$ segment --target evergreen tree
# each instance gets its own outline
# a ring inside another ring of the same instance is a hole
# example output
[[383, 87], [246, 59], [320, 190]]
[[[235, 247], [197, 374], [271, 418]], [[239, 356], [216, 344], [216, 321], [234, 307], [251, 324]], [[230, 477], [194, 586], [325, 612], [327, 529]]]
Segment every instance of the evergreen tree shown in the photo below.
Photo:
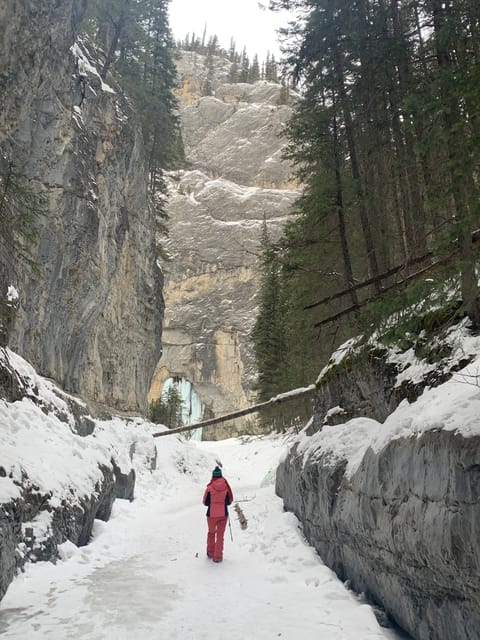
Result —
[[127, 0], [91, 0], [85, 24], [85, 28], [105, 51], [105, 60], [102, 71], [103, 78], [110, 71], [114, 72], [128, 95], [133, 98], [142, 125], [150, 173], [150, 185], [153, 190], [162, 185], [161, 174], [163, 169], [176, 167], [183, 162], [183, 150], [177, 112], [177, 103], [173, 93], [176, 80], [176, 73], [172, 55], [173, 44], [168, 22], [168, 0], [137, 0], [134, 4]]
[[211, 54], [213, 56], [220, 52], [218, 38], [218, 36], [214, 35], [209, 38], [209, 40], [207, 48], [207, 52]]
[[263, 401], [283, 390], [285, 375], [285, 335], [283, 321], [284, 312], [283, 297], [280, 282], [280, 267], [276, 249], [269, 239], [266, 221], [264, 219], [260, 243], [261, 255], [261, 282], [259, 294], [259, 308], [255, 325], [252, 332], [252, 336], [257, 366], [259, 372], [257, 388], [259, 401]]
[[260, 78], [260, 69], [258, 57], [258, 54], [255, 54], [253, 58], [252, 63], [249, 69], [248, 74], [248, 80], [250, 83], [254, 83], [258, 81]]
[[233, 83], [237, 83], [239, 80], [239, 74], [238, 63], [235, 61], [233, 61], [230, 66], [228, 77], [228, 82]]
[[232, 36], [230, 43], [230, 44], [228, 52], [228, 58], [231, 63], [235, 63], [238, 62], [237, 57], [236, 49], [236, 45], [235, 41]]
[[[280, 285], [284, 298], [284, 336], [292, 386], [309, 381], [323, 364], [326, 353], [358, 328], [359, 312], [373, 299], [388, 313], [386, 297], [430, 270], [446, 267], [449, 275], [456, 272], [462, 292], [463, 307], [476, 326], [480, 326], [479, 294], [476, 273], [478, 258], [472, 231], [477, 230], [480, 217], [478, 172], [480, 163], [480, 48], [478, 3], [467, 0], [382, 0], [272, 0], [271, 6], [300, 10], [303, 18], [291, 27], [284, 67], [294, 83], [301, 84], [303, 97], [296, 103], [294, 116], [286, 131], [290, 139], [287, 155], [296, 165], [298, 178], [305, 188], [297, 205], [298, 217], [287, 226], [278, 248], [281, 258]], [[272, 80], [275, 60], [267, 54], [265, 79]], [[417, 295], [423, 295], [423, 287], [416, 287]]]
[[2, 274], [9, 272], [16, 278], [16, 263], [23, 262], [34, 268], [35, 264], [32, 257], [32, 252], [38, 240], [38, 225], [40, 218], [46, 214], [47, 210], [46, 196], [40, 192], [35, 187], [9, 158], [0, 153], [0, 262], [2, 269]]
[[0, 346], [6, 346], [9, 328], [17, 307], [17, 302], [9, 292], [9, 288], [17, 282], [18, 278], [17, 270], [20, 264], [25, 265], [35, 271], [37, 265], [33, 257], [38, 238], [38, 227], [40, 220], [47, 212], [46, 198], [31, 181], [27, 179], [8, 157], [0, 151]]
[[163, 424], [169, 428], [175, 428], [183, 425], [182, 419], [183, 403], [176, 384], [172, 384], [168, 389], [166, 395], [152, 402], [150, 406], [150, 419], [156, 423]]
[[241, 55], [240, 64], [239, 78], [239, 82], [243, 83], [247, 83], [249, 80], [250, 61], [245, 47], [244, 48]]
[[202, 91], [203, 95], [208, 96], [213, 95], [213, 83], [215, 71], [214, 59], [215, 51], [215, 43], [212, 47], [209, 46], [205, 57], [206, 79]]
[[264, 80], [271, 82], [278, 82], [278, 78], [277, 65], [274, 55], [267, 51], [267, 56], [264, 65]]

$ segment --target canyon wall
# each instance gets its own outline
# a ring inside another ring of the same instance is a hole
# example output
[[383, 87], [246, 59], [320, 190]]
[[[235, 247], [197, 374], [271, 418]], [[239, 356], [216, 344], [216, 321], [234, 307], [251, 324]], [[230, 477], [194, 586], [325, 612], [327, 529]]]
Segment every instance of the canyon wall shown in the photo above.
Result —
[[478, 354], [479, 339], [470, 339], [472, 349], [459, 348], [455, 356], [449, 344], [446, 350], [450, 355], [443, 360], [418, 362], [412, 354], [391, 354], [387, 349], [366, 348], [325, 370], [319, 380], [313, 420], [300, 435], [278, 468], [276, 486], [286, 508], [298, 516], [307, 539], [319, 553], [325, 563], [355, 590], [382, 607], [390, 618], [417, 640], [478, 640], [480, 625], [480, 548], [478, 534], [480, 523], [480, 430], [477, 425], [480, 400], [477, 387], [461, 381], [469, 378], [455, 374]]
[[[292, 166], [281, 157], [285, 142], [281, 132], [292, 112], [291, 104], [282, 104], [281, 86], [275, 83], [233, 84], [227, 82], [230, 62], [216, 56], [212, 96], [201, 95], [207, 72], [204, 56], [191, 52], [183, 52], [177, 62], [180, 81], [179, 95], [183, 138], [187, 160], [191, 169], [170, 174], [170, 196], [167, 208], [169, 219], [169, 240], [163, 245], [172, 260], [164, 264], [166, 313], [163, 338], [164, 350], [155, 375], [150, 397], [157, 398], [167, 377], [181, 377], [192, 382], [204, 405], [206, 416], [219, 415], [242, 407], [252, 401], [256, 372], [250, 336], [256, 316], [259, 281], [259, 241], [264, 220], [272, 239], [276, 239], [291, 214], [298, 191], [292, 179]], [[204, 431], [204, 438], [220, 438], [255, 429], [253, 422], [245, 419]]]
[[155, 214], [147, 200], [145, 159], [141, 132], [131, 108], [118, 86], [106, 84], [97, 73], [96, 53], [77, 36], [85, 5], [84, 0], [66, 0], [62, 3], [6, 0], [0, 8], [1, 47], [0, 52], [0, 147], [5, 163], [10, 164], [25, 186], [43, 198], [45, 206], [37, 220], [40, 241], [32, 247], [33, 270], [23, 260], [14, 266], [2, 287], [14, 284], [20, 295], [16, 318], [8, 344], [35, 365], [41, 374], [55, 379], [62, 387], [89, 400], [127, 411], [145, 410], [152, 373], [160, 355], [163, 306], [161, 272], [157, 265]]

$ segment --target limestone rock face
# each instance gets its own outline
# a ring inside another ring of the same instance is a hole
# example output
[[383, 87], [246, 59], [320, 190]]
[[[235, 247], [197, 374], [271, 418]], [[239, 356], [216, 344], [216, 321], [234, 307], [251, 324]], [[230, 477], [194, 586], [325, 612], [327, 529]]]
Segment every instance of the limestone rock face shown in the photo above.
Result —
[[[273, 240], [277, 238], [289, 216], [298, 193], [291, 180], [291, 166], [280, 158], [285, 142], [278, 134], [291, 112], [291, 107], [278, 104], [281, 86], [269, 83], [231, 85], [221, 80], [228, 74], [229, 64], [222, 66], [222, 59], [217, 59], [216, 69], [224, 70], [214, 85], [214, 96], [198, 97], [200, 83], [193, 83], [191, 69], [192, 55], [186, 54], [179, 62], [182, 91], [182, 130], [187, 158], [193, 170], [177, 172], [170, 176], [170, 194], [168, 208], [170, 234], [164, 247], [173, 259], [164, 265], [165, 285], [165, 320], [163, 336], [163, 355], [158, 365], [151, 391], [151, 399], [159, 397], [164, 381], [170, 377], [185, 378], [192, 382], [204, 405], [206, 416], [219, 415], [242, 407], [251, 402], [256, 371], [249, 335], [255, 322], [259, 279], [258, 257], [260, 236], [264, 217]], [[204, 433], [205, 438], [223, 438], [254, 428], [244, 420], [212, 428]]]
[[95, 68], [95, 56], [82, 41], [74, 41], [85, 2], [81, 0], [17, 2], [6, 0], [0, 8], [0, 26], [3, 45], [0, 51], [0, 147], [35, 189], [47, 196], [47, 214], [40, 219], [40, 240], [34, 256], [39, 268], [34, 272], [21, 265], [15, 283], [20, 293], [20, 306], [10, 340], [11, 346], [33, 363], [42, 374], [54, 378], [67, 390], [94, 401], [125, 410], [146, 409], [150, 380], [161, 350], [162, 278], [156, 263], [155, 216], [148, 206], [143, 141], [133, 113], [117, 87], [110, 87], [101, 80]]
[[326, 564], [344, 580], [349, 579], [353, 588], [381, 604], [396, 622], [417, 640], [470, 640], [477, 637], [480, 623], [480, 557], [478, 539], [480, 520], [479, 470], [480, 466], [480, 438], [463, 438], [459, 433], [438, 431], [425, 433], [420, 437], [394, 440], [379, 453], [368, 450], [357, 472], [350, 479], [345, 476], [346, 461], [322, 456], [303, 467], [303, 458], [292, 451], [277, 471], [277, 492], [283, 497], [286, 508], [294, 512], [301, 521], [305, 536], [315, 547]]
[[283, 189], [295, 186], [291, 177], [291, 166], [281, 158], [285, 141], [280, 137], [282, 131], [292, 112], [290, 105], [279, 105], [281, 87], [277, 84], [261, 82], [254, 84], [223, 84], [215, 91], [215, 97], [202, 98], [183, 108], [182, 116], [183, 138], [187, 156], [194, 166], [205, 172], [212, 177], [222, 177], [238, 184]]

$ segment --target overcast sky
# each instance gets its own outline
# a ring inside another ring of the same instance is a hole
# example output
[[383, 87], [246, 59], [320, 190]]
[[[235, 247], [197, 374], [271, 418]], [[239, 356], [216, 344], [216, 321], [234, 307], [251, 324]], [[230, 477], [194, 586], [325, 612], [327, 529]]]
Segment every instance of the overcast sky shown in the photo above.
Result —
[[269, 0], [201, 0], [170, 0], [170, 24], [175, 40], [184, 38], [187, 33], [194, 33], [201, 38], [206, 23], [207, 27], [207, 36], [217, 34], [222, 47], [228, 49], [231, 37], [235, 39], [237, 51], [241, 51], [245, 45], [251, 59], [256, 52], [261, 60], [265, 60], [267, 51], [275, 54], [275, 58], [280, 59], [279, 46], [277, 40], [276, 29], [285, 24], [287, 17], [286, 11], [279, 15], [265, 8]]

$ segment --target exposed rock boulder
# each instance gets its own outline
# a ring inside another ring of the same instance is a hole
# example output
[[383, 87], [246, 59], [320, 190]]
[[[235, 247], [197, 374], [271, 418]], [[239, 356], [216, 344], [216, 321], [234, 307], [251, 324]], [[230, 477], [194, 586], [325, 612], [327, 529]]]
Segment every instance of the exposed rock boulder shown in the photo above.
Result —
[[0, 24], [3, 46], [0, 53], [0, 151], [11, 160], [33, 190], [47, 197], [47, 212], [39, 221], [40, 240], [34, 257], [39, 271], [21, 267], [15, 283], [20, 293], [20, 304], [9, 344], [35, 365], [43, 374], [58, 381], [62, 387], [83, 397], [125, 410], [145, 409], [150, 380], [161, 350], [162, 278], [156, 262], [155, 217], [147, 202], [146, 175], [142, 137], [132, 111], [118, 87], [104, 83], [96, 71], [95, 53], [76, 37], [85, 3], [81, 0], [30, 2], [5, 1], [0, 8]]
[[456, 433], [437, 431], [405, 439], [394, 440], [378, 453], [368, 449], [357, 472], [350, 477], [345, 474], [347, 459], [332, 457], [330, 452], [321, 453], [305, 464], [304, 458], [293, 450], [277, 471], [277, 493], [283, 497], [286, 508], [294, 512], [301, 521], [305, 535], [318, 551], [324, 561], [343, 580], [349, 580], [353, 588], [381, 605], [394, 620], [417, 640], [473, 640], [478, 637], [480, 621], [480, 546], [478, 542], [480, 519], [480, 438], [465, 438]]
[[106, 521], [110, 518], [112, 506], [115, 499], [115, 477], [111, 468], [101, 467], [103, 477], [95, 486], [95, 490], [90, 496], [82, 496], [76, 504], [66, 501], [57, 507], [52, 507], [49, 501], [51, 496], [28, 484], [28, 478], [24, 478], [24, 485], [19, 491], [19, 496], [15, 499], [0, 505], [0, 600], [5, 593], [16, 572], [24, 567], [26, 562], [47, 561], [55, 561], [58, 557], [58, 546], [68, 540], [78, 546], [86, 545], [90, 540], [94, 520], [98, 519]]
[[410, 377], [410, 366], [419, 364], [420, 360], [416, 356], [414, 347], [403, 353], [375, 344], [363, 344], [360, 339], [353, 339], [342, 345], [321, 373], [318, 380], [318, 391], [314, 400], [314, 413], [306, 434], [311, 435], [321, 430], [323, 425], [342, 424], [353, 418], [365, 416], [383, 422], [398, 406], [403, 399], [413, 402], [421, 395], [426, 387], [436, 387], [451, 378], [452, 374], [467, 365], [474, 358], [475, 352], [466, 352], [447, 336], [443, 339], [440, 356], [438, 348], [438, 339], [433, 339], [428, 350], [421, 344], [425, 358], [421, 365], [421, 376]]
[[112, 460], [114, 475], [115, 473], [115, 497], [122, 499], [126, 499], [130, 501], [134, 500], [134, 492], [136, 475], [134, 469], [130, 469], [127, 473], [122, 472], [121, 468]]

